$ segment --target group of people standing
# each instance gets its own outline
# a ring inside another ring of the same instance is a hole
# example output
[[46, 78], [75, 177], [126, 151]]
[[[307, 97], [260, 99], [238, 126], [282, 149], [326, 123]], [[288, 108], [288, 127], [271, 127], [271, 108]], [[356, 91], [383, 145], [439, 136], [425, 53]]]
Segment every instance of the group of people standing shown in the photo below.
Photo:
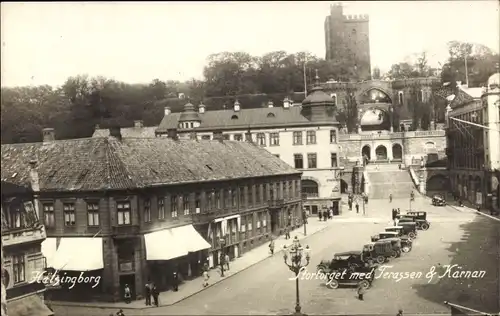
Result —
[[333, 217], [333, 209], [331, 208], [327, 209], [324, 209], [319, 211], [318, 214], [319, 220], [322, 221], [322, 220], [327, 221], [327, 219], [332, 219]]
[[[349, 211], [352, 211], [352, 209], [354, 202], [355, 202], [356, 213], [359, 213], [359, 205], [358, 201], [355, 201], [353, 193], [349, 193], [348, 197], [348, 201]], [[368, 197], [367, 195], [363, 193], [361, 197], [362, 198], [364, 203], [367, 204], [368, 204]]]

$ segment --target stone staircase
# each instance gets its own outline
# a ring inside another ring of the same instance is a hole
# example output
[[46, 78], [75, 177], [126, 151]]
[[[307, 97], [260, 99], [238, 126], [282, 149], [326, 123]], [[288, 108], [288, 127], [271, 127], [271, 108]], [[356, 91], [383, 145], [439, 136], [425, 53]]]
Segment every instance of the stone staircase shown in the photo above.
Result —
[[408, 170], [399, 170], [399, 166], [396, 164], [378, 164], [380, 165], [368, 164], [365, 168], [368, 178], [368, 195], [370, 199], [387, 199], [391, 193], [394, 198], [409, 198], [413, 190], [416, 195], [417, 191]]

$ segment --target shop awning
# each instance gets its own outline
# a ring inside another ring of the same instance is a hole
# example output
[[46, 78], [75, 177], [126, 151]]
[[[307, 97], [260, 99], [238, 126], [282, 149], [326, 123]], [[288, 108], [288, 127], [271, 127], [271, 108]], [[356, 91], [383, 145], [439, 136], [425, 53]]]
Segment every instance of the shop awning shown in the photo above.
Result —
[[172, 229], [175, 237], [182, 241], [185, 245], [189, 253], [190, 252], [195, 252], [211, 248], [211, 246], [196, 230], [192, 225], [183, 226]]
[[103, 269], [103, 247], [102, 238], [96, 237], [69, 237], [65, 238], [61, 238], [59, 245], [56, 250], [56, 238], [47, 238], [42, 244], [42, 252], [47, 259], [47, 267], [51, 267], [58, 270], [73, 271], [87, 271]]
[[55, 314], [41, 301], [37, 294], [36, 294], [18, 299], [14, 299], [7, 302], [7, 315], [26, 316], [51, 316]]
[[187, 225], [170, 229], [166, 229], [146, 234], [145, 233], [146, 257], [147, 260], [168, 260], [180, 257], [185, 256], [190, 252], [194, 252], [210, 248], [211, 246], [195, 229], [192, 225]]

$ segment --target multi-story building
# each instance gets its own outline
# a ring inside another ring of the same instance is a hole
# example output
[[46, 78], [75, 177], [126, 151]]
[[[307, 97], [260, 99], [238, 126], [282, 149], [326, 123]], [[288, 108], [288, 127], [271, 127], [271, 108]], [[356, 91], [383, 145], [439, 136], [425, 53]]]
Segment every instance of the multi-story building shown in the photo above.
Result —
[[486, 195], [485, 176], [484, 172], [485, 168], [485, 158], [486, 154], [485, 147], [484, 129], [481, 125], [485, 123], [485, 114], [481, 98], [482, 94], [482, 88], [469, 88], [458, 83], [455, 95], [453, 99], [448, 106], [447, 111], [447, 126], [446, 130], [447, 144], [446, 152], [448, 157], [448, 164], [451, 183], [454, 193], [462, 199], [476, 205], [484, 205]]
[[[9, 315], [54, 315], [44, 304], [45, 283], [38, 276], [43, 275], [45, 267], [45, 260], [41, 250], [41, 246], [46, 237], [45, 230], [39, 219], [36, 197], [38, 175], [27, 163], [18, 165], [26, 170], [19, 173], [13, 173], [10, 177], [6, 177], [2, 174], [1, 210], [2, 226], [2, 284], [6, 289], [6, 297], [7, 303], [5, 307]], [[27, 181], [21, 185], [16, 184], [18, 175]]]
[[350, 59], [351, 63], [355, 65], [360, 79], [366, 80], [371, 78], [370, 51], [369, 34], [369, 15], [344, 15], [342, 4], [332, 4], [330, 10], [330, 15], [325, 18], [324, 26], [325, 32], [326, 60], [330, 60], [341, 59], [341, 60]]
[[335, 107], [332, 98], [324, 92], [318, 83], [303, 102], [301, 107], [295, 105], [287, 99], [282, 107], [275, 107], [271, 101], [266, 108], [243, 109], [237, 99], [232, 109], [207, 111], [202, 103], [196, 111], [192, 103], [187, 103], [182, 113], [170, 113], [169, 107], [165, 111], [165, 115], [156, 131], [157, 136], [169, 136], [169, 130], [178, 129], [178, 135], [182, 138], [190, 138], [194, 130], [203, 141], [218, 138], [237, 141], [250, 140], [255, 143], [258, 147], [265, 148], [270, 152], [303, 173], [302, 182], [302, 191], [307, 198], [304, 202], [304, 207], [313, 214], [317, 214], [318, 209], [333, 207], [335, 213], [339, 212], [341, 168], [339, 164], [340, 152], [338, 142], [339, 124], [335, 117]]
[[216, 265], [222, 251], [234, 258], [280, 234], [286, 226], [299, 226], [302, 222], [301, 193], [300, 181], [301, 173], [266, 151], [248, 142], [179, 140], [175, 130], [169, 130], [170, 138], [123, 138], [119, 129], [111, 129], [109, 137], [56, 141], [50, 129], [45, 131], [46, 143], [2, 145], [2, 178], [23, 185], [29, 176], [23, 165], [36, 158], [40, 184], [39, 205], [48, 237], [41, 245], [48, 267], [65, 276], [84, 276], [88, 281], [72, 286], [61, 281], [60, 290], [50, 290], [51, 299], [84, 300], [116, 300], [121, 298], [125, 284], [129, 285], [135, 298], [140, 296], [146, 282], [150, 280], [156, 283], [159, 289], [168, 289], [173, 271], [178, 271], [183, 279], [199, 275], [203, 264]]
[[488, 128], [484, 130], [485, 167], [485, 177], [487, 197], [486, 201], [487, 207], [499, 214], [500, 210], [500, 187], [499, 183], [500, 177], [500, 75], [498, 72], [489, 78], [488, 85], [483, 91], [481, 98], [482, 99], [484, 126]]

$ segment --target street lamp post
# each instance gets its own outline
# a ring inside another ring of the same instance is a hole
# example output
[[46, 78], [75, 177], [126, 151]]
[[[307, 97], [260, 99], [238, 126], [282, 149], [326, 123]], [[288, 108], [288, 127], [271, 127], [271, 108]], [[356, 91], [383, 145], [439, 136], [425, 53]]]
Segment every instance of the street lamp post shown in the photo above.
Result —
[[220, 256], [219, 261], [221, 269], [221, 276], [224, 277], [224, 263], [225, 257], [224, 250], [225, 242], [226, 242], [224, 238], [220, 238], [219, 243], [220, 241], [220, 249], [221, 253]]
[[393, 119], [394, 114], [394, 110], [392, 106], [392, 104], [389, 108], [390, 114], [390, 132], [392, 133], [394, 130], [393, 125], [394, 117]]
[[[309, 245], [304, 249], [301, 245], [296, 235], [291, 246], [288, 250], [285, 244], [284, 249], [284, 261], [288, 268], [295, 274], [296, 286], [296, 298], [295, 311], [294, 315], [306, 315], [301, 312], [300, 300], [299, 287], [299, 274], [301, 269], [309, 265], [310, 259], [310, 250]], [[288, 257], [290, 257], [290, 265], [288, 262]], [[303, 263], [303, 259], [305, 259], [306, 263]]]

